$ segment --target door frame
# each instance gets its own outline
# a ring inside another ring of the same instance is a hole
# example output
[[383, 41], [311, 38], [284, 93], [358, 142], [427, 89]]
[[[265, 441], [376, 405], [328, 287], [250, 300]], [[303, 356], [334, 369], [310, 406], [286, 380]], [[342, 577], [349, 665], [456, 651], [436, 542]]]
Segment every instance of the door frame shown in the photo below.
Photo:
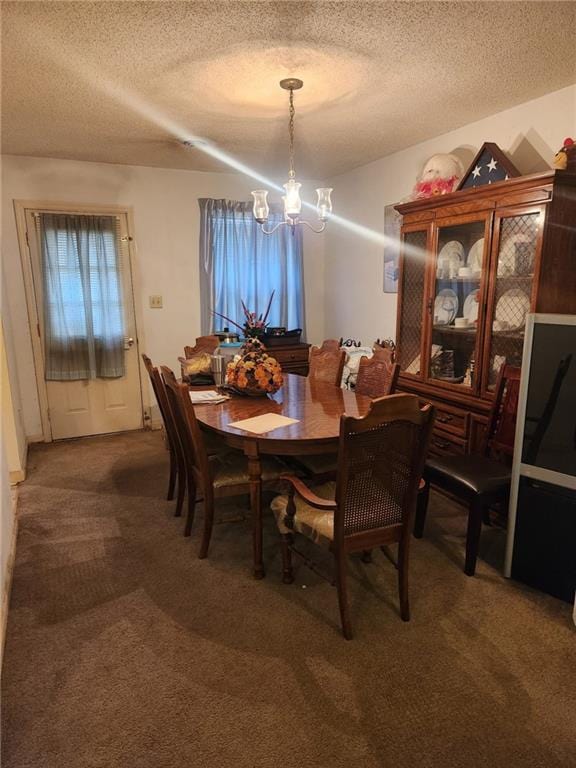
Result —
[[47, 388], [44, 376], [44, 352], [40, 332], [40, 322], [35, 290], [32, 257], [27, 236], [26, 215], [28, 211], [41, 211], [72, 214], [126, 216], [128, 237], [127, 248], [131, 281], [131, 291], [134, 313], [140, 394], [142, 407], [142, 423], [146, 424], [151, 405], [148, 387], [144, 386], [144, 381], [140, 356], [140, 345], [145, 346], [143, 317], [140, 296], [135, 245], [133, 211], [132, 206], [92, 204], [40, 200], [14, 200], [14, 206], [17, 232], [28, 316], [30, 336], [33, 354], [37, 393], [41, 419], [43, 442], [53, 442], [49, 414]]

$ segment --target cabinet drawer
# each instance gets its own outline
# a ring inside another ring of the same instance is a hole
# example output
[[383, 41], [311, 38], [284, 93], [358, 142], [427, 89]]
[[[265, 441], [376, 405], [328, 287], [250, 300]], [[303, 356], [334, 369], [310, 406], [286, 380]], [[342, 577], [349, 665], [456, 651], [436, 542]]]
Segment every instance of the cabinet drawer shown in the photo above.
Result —
[[286, 350], [269, 348], [268, 354], [276, 359], [281, 365], [293, 363], [306, 364], [308, 363], [308, 348], [292, 350], [288, 349]]
[[465, 455], [467, 452], [467, 441], [450, 434], [442, 431], [435, 427], [432, 434], [430, 442], [429, 450], [431, 454], [440, 455]]
[[467, 412], [442, 404], [435, 403], [436, 412], [435, 427], [438, 431], [442, 430], [466, 438], [468, 434], [469, 415]]
[[308, 365], [307, 363], [289, 363], [282, 365], [282, 372], [289, 374], [299, 374], [297, 375], [307, 376], [309, 372]]
[[435, 415], [434, 430], [438, 432], [447, 432], [463, 438], [468, 438], [469, 426], [469, 413], [456, 407], [441, 403], [428, 399], [421, 399], [421, 407], [427, 403], [431, 403], [435, 409]]

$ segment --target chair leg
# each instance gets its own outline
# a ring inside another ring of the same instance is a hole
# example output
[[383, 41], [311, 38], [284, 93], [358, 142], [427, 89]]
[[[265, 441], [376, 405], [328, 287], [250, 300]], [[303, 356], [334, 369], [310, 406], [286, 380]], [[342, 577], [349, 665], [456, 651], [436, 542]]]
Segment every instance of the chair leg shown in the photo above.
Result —
[[182, 513], [182, 509], [183, 505], [186, 488], [186, 473], [180, 470], [179, 467], [177, 475], [178, 482], [177, 495], [177, 500], [174, 515], [176, 517], [180, 517]]
[[188, 495], [187, 516], [185, 525], [184, 534], [187, 538], [191, 535], [194, 519], [197, 500], [196, 495], [196, 486], [189, 481], [188, 484]]
[[473, 576], [475, 571], [480, 539], [484, 505], [479, 501], [473, 501], [469, 506], [467, 533], [465, 563], [464, 572], [469, 576]]
[[176, 455], [177, 467], [178, 485], [177, 500], [175, 512], [175, 516], [181, 516], [187, 482], [188, 481], [187, 474], [188, 474], [185, 461], [181, 451], [177, 448]]
[[423, 535], [429, 499], [430, 485], [428, 481], [425, 481], [424, 486], [417, 494], [416, 509], [414, 527], [413, 533], [414, 537], [420, 539]]
[[343, 552], [335, 552], [336, 579], [336, 583], [343, 636], [348, 640], [353, 639], [352, 627], [349, 612], [347, 589], [347, 555]]
[[294, 579], [292, 564], [292, 558], [291, 545], [293, 541], [293, 536], [290, 534], [281, 534], [281, 545], [283, 569], [283, 583], [288, 584], [293, 583]]
[[398, 582], [400, 606], [400, 614], [403, 621], [408, 622], [410, 618], [408, 583], [409, 544], [410, 540], [408, 535], [400, 541], [398, 551]]
[[201, 559], [207, 558], [209, 547], [213, 527], [214, 509], [214, 500], [211, 494], [207, 493], [204, 499], [204, 524], [201, 544], [198, 556]]
[[174, 496], [175, 486], [178, 473], [178, 468], [174, 452], [170, 448], [169, 453], [169, 460], [170, 464], [169, 471], [169, 481], [167, 495], [167, 500], [169, 501], [173, 500]]

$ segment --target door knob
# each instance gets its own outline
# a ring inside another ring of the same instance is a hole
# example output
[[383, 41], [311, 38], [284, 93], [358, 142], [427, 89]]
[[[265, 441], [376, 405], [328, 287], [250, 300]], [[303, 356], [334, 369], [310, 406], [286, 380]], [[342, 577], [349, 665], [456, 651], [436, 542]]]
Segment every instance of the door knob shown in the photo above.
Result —
[[125, 349], [128, 349], [132, 347], [134, 343], [135, 339], [131, 337], [127, 337], [125, 341]]

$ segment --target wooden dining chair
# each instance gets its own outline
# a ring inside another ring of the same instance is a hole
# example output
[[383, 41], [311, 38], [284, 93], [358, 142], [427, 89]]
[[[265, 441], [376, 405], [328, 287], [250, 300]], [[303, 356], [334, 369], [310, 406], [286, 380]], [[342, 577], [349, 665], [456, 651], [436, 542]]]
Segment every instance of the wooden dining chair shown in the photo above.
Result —
[[395, 390], [400, 370], [399, 364], [395, 363], [392, 349], [375, 346], [373, 350], [373, 356], [370, 358], [363, 356], [360, 361], [356, 380], [355, 391], [359, 394], [365, 395], [373, 399], [392, 394]]
[[333, 384], [339, 387], [341, 386], [342, 375], [347, 353], [341, 349], [337, 340], [325, 340], [320, 348], [314, 346], [310, 348], [309, 369], [308, 377], [314, 380]]
[[[389, 395], [394, 392], [400, 370], [399, 365], [393, 362], [393, 351], [380, 347], [374, 347], [374, 354], [372, 358], [364, 356], [361, 359], [354, 391], [358, 394], [365, 395], [373, 399]], [[300, 467], [310, 476], [323, 476], [337, 471], [337, 457], [335, 453], [329, 454], [315, 454], [307, 456], [299, 456], [295, 460]]]
[[190, 359], [200, 352], [204, 352], [211, 355], [214, 353], [220, 342], [218, 336], [214, 335], [209, 335], [205, 336], [197, 337], [194, 346], [184, 346], [184, 356], [186, 359]]
[[483, 519], [488, 521], [489, 508], [497, 503], [507, 504], [511, 478], [510, 466], [514, 448], [515, 427], [520, 381], [520, 368], [504, 364], [500, 370], [495, 389], [494, 398], [482, 447], [479, 454], [459, 456], [431, 456], [427, 459], [424, 470], [425, 487], [418, 505], [414, 534], [418, 538], [422, 537], [426, 518], [430, 485], [434, 485], [451, 494], [466, 504], [468, 508], [468, 518], [464, 572], [471, 577], [475, 572]]
[[186, 486], [186, 474], [183, 451], [173, 415], [169, 403], [164, 383], [161, 377], [157, 367], [153, 366], [151, 359], [146, 355], [142, 354], [143, 361], [150, 378], [151, 383], [162, 419], [170, 458], [169, 480], [167, 496], [167, 500], [173, 500], [176, 483], [178, 482], [177, 499], [175, 515], [180, 517], [183, 504]]
[[290, 484], [290, 494], [276, 497], [271, 504], [281, 536], [283, 560], [283, 582], [293, 582], [292, 553], [300, 554], [294, 547], [294, 533], [300, 533], [317, 543], [326, 545], [334, 557], [339, 606], [343, 635], [349, 640], [353, 636], [347, 596], [347, 555], [398, 542], [398, 582], [401, 618], [409, 621], [408, 572], [409, 547], [415, 512], [416, 498], [433, 422], [434, 410], [430, 404], [421, 409], [416, 395], [399, 394], [375, 400], [366, 416], [360, 418], [341, 416], [337, 480], [312, 490], [298, 476], [285, 477]]
[[392, 357], [393, 362], [396, 362], [396, 345], [394, 341], [390, 338], [386, 339], [382, 339], [378, 338], [374, 344], [374, 347], [378, 347], [389, 350]]
[[[223, 497], [249, 494], [250, 488], [247, 460], [243, 453], [232, 449], [209, 456], [202, 432], [195, 415], [188, 388], [185, 384], [178, 383], [171, 369], [162, 365], [161, 372], [170, 405], [175, 416], [175, 420], [183, 450], [186, 471], [188, 494], [188, 510], [185, 528], [185, 536], [191, 535], [197, 501], [203, 501], [204, 513], [203, 530], [199, 552], [199, 559], [207, 556], [213, 527], [215, 499]], [[280, 478], [287, 466], [273, 457], [262, 457], [262, 479], [263, 487], [278, 488], [281, 483]]]

